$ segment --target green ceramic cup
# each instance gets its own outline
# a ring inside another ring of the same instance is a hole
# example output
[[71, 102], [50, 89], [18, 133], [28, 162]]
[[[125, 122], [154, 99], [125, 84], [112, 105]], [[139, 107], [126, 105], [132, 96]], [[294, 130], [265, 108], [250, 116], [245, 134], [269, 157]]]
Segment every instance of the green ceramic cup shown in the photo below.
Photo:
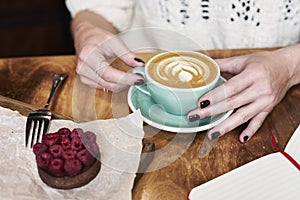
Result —
[[182, 51], [178, 52], [166, 52], [158, 54], [153, 57], [146, 63], [144, 67], [137, 67], [133, 69], [133, 73], [141, 74], [145, 80], [145, 84], [140, 86], [134, 86], [140, 91], [150, 96], [158, 104], [162, 106], [165, 110], [167, 112], [174, 115], [185, 115], [189, 112], [197, 107], [197, 103], [199, 98], [206, 93], [217, 86], [217, 83], [220, 77], [220, 70], [216, 62], [211, 58], [204, 54], [191, 51]]

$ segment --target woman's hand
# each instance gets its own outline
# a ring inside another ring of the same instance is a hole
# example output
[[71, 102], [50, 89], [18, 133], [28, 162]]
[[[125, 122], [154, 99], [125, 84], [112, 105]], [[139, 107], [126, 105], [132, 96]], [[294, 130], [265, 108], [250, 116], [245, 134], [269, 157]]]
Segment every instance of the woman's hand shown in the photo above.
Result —
[[[299, 63], [298, 59], [293, 58], [293, 54], [289, 54], [290, 49], [286, 50], [282, 49], [271, 52], [261, 52], [248, 55], [216, 60], [220, 67], [221, 71], [236, 75], [227, 82], [204, 95], [200, 98], [198, 103], [199, 107], [188, 114], [188, 118], [191, 120], [201, 119], [213, 115], [235, 109], [236, 111], [228, 118], [223, 122], [212, 129], [208, 133], [209, 139], [215, 139], [234, 129], [245, 122], [249, 122], [245, 130], [240, 134], [239, 141], [244, 142], [249, 140], [261, 126], [267, 116], [273, 109], [283, 98], [290, 87], [300, 82]], [[299, 52], [299, 46], [296, 48]]]
[[[141, 77], [135, 74], [118, 70], [110, 66], [109, 60], [118, 57], [128, 65], [134, 67], [143, 65], [144, 63], [141, 59], [137, 58], [126, 46], [122, 40], [115, 36], [116, 30], [102, 17], [90, 12], [80, 13], [73, 21], [73, 32], [77, 57], [77, 66], [76, 71], [80, 76], [82, 82], [92, 87], [107, 89], [114, 92], [120, 91], [129, 85], [137, 84], [141, 84], [145, 81]], [[93, 22], [97, 20], [97, 24]], [[100, 28], [98, 24], [102, 24]]]

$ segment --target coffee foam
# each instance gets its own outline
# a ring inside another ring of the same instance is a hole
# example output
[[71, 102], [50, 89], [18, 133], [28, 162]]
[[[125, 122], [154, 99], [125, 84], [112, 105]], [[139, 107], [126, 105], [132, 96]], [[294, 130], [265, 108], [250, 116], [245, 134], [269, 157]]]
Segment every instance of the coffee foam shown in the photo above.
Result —
[[[189, 53], [184, 52], [176, 53], [170, 53], [170, 52], [155, 58], [150, 62], [148, 70], [149, 75], [156, 81], [164, 85], [171, 87], [181, 88], [200, 87], [206, 85], [214, 80], [218, 74], [218, 70], [216, 64], [206, 57], [201, 55], [197, 55]], [[215, 73], [210, 73], [212, 71]]]

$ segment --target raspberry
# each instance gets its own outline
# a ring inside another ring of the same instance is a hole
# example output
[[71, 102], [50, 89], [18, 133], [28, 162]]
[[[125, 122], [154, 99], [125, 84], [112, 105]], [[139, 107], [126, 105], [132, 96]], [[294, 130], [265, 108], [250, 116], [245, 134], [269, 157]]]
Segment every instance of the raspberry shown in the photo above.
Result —
[[80, 173], [80, 172], [82, 168], [82, 164], [78, 159], [74, 158], [72, 159], [67, 159], [64, 164], [64, 169], [69, 176], [75, 176]]
[[[34, 144], [33, 148], [33, 152], [36, 156], [37, 166], [44, 169], [54, 176], [60, 177], [65, 175], [65, 172], [69, 176], [75, 176], [79, 174], [84, 166], [91, 166], [95, 161], [97, 157], [100, 153], [99, 148], [96, 142], [96, 136], [93, 132], [89, 131], [83, 132], [82, 128], [76, 128], [71, 131], [67, 128], [60, 128], [57, 132], [44, 135], [42, 139], [42, 143], [38, 143]], [[87, 146], [86, 148], [83, 143], [84, 141]]]
[[80, 128], [76, 128], [72, 130], [71, 134], [71, 138], [74, 139], [74, 138], [79, 137], [84, 133], [82, 129]]
[[61, 147], [64, 149], [62, 150], [67, 150], [71, 148], [71, 142], [69, 138], [63, 138], [61, 141]]
[[36, 156], [36, 158], [37, 166], [43, 168], [47, 168], [50, 163], [52, 159], [52, 155], [50, 153], [44, 152], [42, 152]]
[[58, 144], [60, 141], [60, 137], [58, 133], [49, 133], [51, 134], [47, 134], [43, 136], [42, 141], [44, 143], [49, 146], [51, 146], [55, 144]]
[[70, 138], [71, 137], [71, 133], [70, 129], [66, 128], [62, 128], [58, 130], [58, 134], [60, 135], [62, 139], [65, 138]]
[[40, 154], [39, 153], [47, 151], [48, 149], [47, 145], [46, 145], [42, 143], [36, 143], [35, 145], [34, 143], [33, 149], [33, 153], [36, 155]]
[[56, 144], [51, 146], [50, 145], [49, 152], [54, 158], [57, 158], [62, 157], [63, 151], [63, 149], [60, 145]]
[[83, 145], [82, 140], [81, 142], [80, 138], [73, 138], [73, 140], [71, 142], [71, 149], [77, 151], [81, 150], [84, 146]]
[[86, 147], [86, 148], [90, 153], [92, 155], [95, 157], [97, 157], [99, 154], [100, 153], [98, 145], [95, 143], [90, 143], [92, 144], [88, 144]]
[[96, 136], [93, 132], [89, 131], [87, 131], [81, 136], [83, 137], [81, 137], [84, 142], [85, 145], [92, 143], [95, 143], [96, 141]]
[[63, 157], [65, 160], [70, 159], [72, 159], [76, 157], [76, 151], [74, 151], [70, 149], [71, 150], [64, 151], [63, 153]]
[[95, 158], [91, 155], [87, 149], [84, 149], [82, 150], [76, 153], [78, 154], [76, 155], [79, 160], [86, 166], [89, 166], [93, 164], [95, 160]]
[[63, 160], [59, 158], [56, 158], [52, 160], [51, 161], [49, 165], [49, 168], [52, 173], [55, 174], [63, 172], [64, 165], [64, 161]]

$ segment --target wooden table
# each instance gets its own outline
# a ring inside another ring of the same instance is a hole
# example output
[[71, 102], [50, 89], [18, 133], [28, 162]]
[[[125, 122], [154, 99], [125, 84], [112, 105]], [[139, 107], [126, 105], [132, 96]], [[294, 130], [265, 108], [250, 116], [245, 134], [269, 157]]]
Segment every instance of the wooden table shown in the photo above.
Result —
[[[193, 187], [208, 181], [253, 160], [273, 152], [271, 140], [269, 133], [268, 124], [272, 129], [279, 147], [283, 149], [294, 131], [300, 122], [300, 84], [291, 88], [283, 100], [270, 114], [262, 126], [251, 140], [244, 145], [239, 142], [238, 137], [244, 126], [242, 125], [219, 139], [217, 143], [208, 156], [201, 159], [198, 154], [205, 136], [205, 132], [186, 134], [178, 134], [158, 130], [145, 125], [145, 137], [154, 142], [156, 147], [155, 158], [148, 169], [157, 169], [142, 174], [139, 180], [135, 183], [133, 191], [133, 199], [143, 200], [162, 199], [166, 200], [185, 199]], [[52, 75], [56, 72], [67, 72], [69, 77], [57, 93], [51, 109], [64, 117], [71, 118], [77, 121], [84, 121], [96, 119], [105, 119], [125, 116], [130, 112], [126, 99], [126, 92], [118, 94], [106, 93], [101, 90], [94, 90], [82, 84], [76, 75], [75, 70], [76, 60], [75, 56], [54, 56], [52, 57], [33, 57], [0, 59], [0, 95], [38, 107], [43, 107], [47, 99], [51, 87]], [[272, 49], [240, 49], [238, 50], [223, 50], [207, 51], [214, 58], [219, 58], [245, 54], [263, 50], [274, 50]], [[131, 69], [118, 59], [117, 59], [112, 65], [124, 70]], [[145, 60], [149, 59], [153, 54], [147, 54], [137, 55]]]

